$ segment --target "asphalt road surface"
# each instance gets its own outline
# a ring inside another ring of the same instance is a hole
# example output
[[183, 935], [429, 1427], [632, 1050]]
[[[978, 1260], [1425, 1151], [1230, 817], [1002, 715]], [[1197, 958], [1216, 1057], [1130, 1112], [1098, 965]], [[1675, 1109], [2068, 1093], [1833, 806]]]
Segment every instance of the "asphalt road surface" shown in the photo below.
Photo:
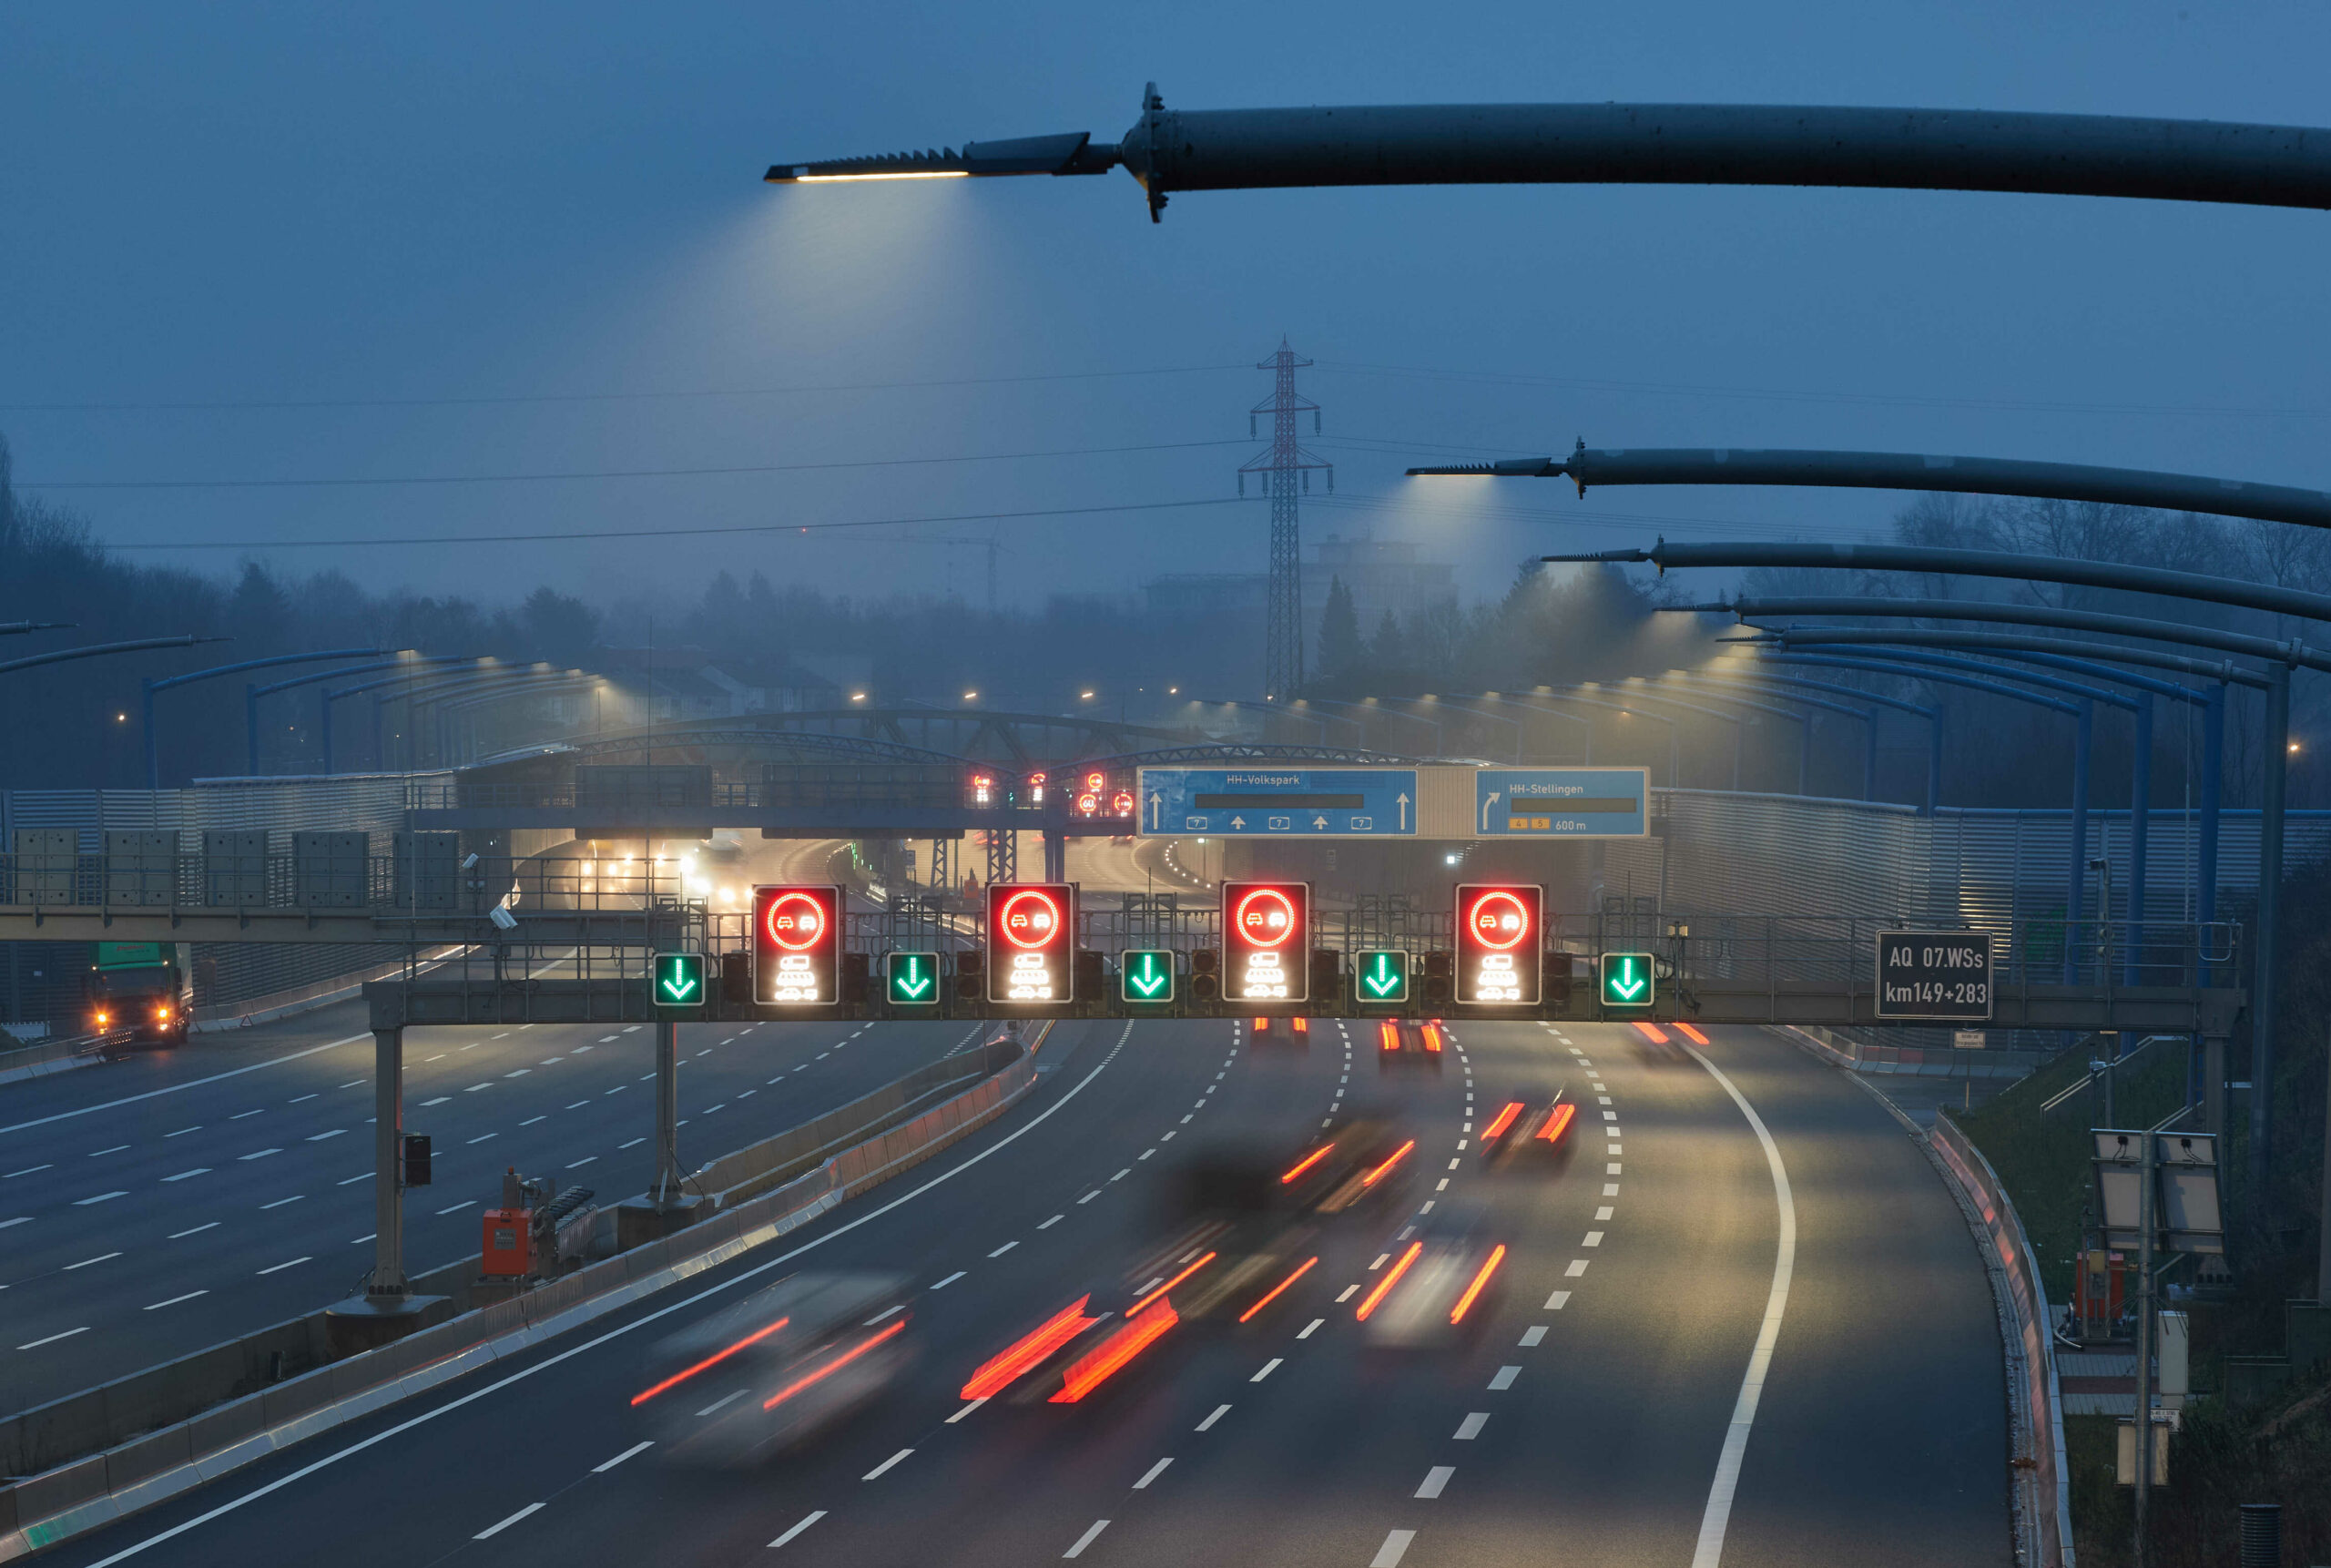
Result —
[[[1461, 1023], [1440, 1075], [1379, 1075], [1369, 1025], [1317, 1023], [1307, 1051], [1252, 1041], [1233, 1023], [1090, 1021], [1054, 1028], [1039, 1087], [1008, 1116], [912, 1173], [765, 1248], [563, 1338], [56, 1550], [58, 1563], [499, 1564], [825, 1563], [849, 1565], [1210, 1563], [1397, 1568], [1533, 1560], [1604, 1564], [2003, 1563], [2010, 1559], [2004, 1372], [1989, 1287], [1963, 1219], [1919, 1149], [1861, 1088], [1763, 1031], [1720, 1032], [1697, 1057], [1616, 1025]], [[1334, 1110], [1392, 1105], [1419, 1142], [1405, 1198], [1246, 1328], [1176, 1330], [1084, 1404], [967, 1404], [958, 1391], [973, 1367], [1060, 1308], [1155, 1227], [1155, 1187], [1181, 1150], [1220, 1140], [1295, 1151]], [[629, 1402], [649, 1376], [648, 1344], [793, 1270], [889, 1269], [911, 1275], [912, 1366], [882, 1401], [748, 1476], [666, 1465]], [[1510, 1255], [1476, 1340], [1398, 1356], [1365, 1343], [1353, 1302], [1429, 1205], [1476, 1204]], [[1566, 1168], [1483, 1171], [1474, 1132], [1504, 1099], [1544, 1096], [1562, 1084], [1580, 1100], [1579, 1145]], [[507, 1081], [448, 1065], [434, 1093]]]
[[[373, 1257], [373, 1044], [358, 1003], [251, 1031], [197, 1037], [186, 1046], [0, 1089], [0, 1414], [14, 1412], [330, 1304], [357, 1288]], [[433, 1184], [406, 1196], [407, 1269], [415, 1273], [479, 1251], [481, 1211], [499, 1205], [504, 1169], [590, 1187], [606, 1203], [645, 1191], [653, 1176], [653, 1027], [521, 1025], [501, 1030], [412, 1028], [406, 1032], [406, 1129], [433, 1136]], [[679, 1145], [685, 1168], [801, 1123], [983, 1036], [985, 1023], [684, 1024], [679, 1031]]]

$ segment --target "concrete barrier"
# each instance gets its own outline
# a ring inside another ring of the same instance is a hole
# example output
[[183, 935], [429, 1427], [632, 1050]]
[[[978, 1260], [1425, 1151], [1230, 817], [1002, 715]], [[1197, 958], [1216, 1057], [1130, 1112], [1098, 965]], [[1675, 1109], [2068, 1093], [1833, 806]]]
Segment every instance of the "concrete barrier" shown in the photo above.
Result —
[[[932, 1156], [1001, 1115], [1036, 1084], [1034, 1054], [1013, 1044], [1001, 1070], [897, 1127], [841, 1151], [775, 1189], [725, 1208], [698, 1224], [523, 1294], [422, 1327], [405, 1338], [232, 1398], [237, 1380], [270, 1365], [272, 1350], [301, 1345], [321, 1361], [322, 1315], [295, 1320], [27, 1412], [0, 1428], [0, 1461], [25, 1479], [0, 1489], [0, 1563], [80, 1535], [298, 1442], [500, 1359], [769, 1243], [853, 1196]], [[116, 1421], [146, 1420], [206, 1390], [227, 1401], [145, 1431]], [[467, 1295], [467, 1260], [415, 1278], [415, 1288]], [[72, 1442], [94, 1439], [112, 1446], [68, 1456]], [[50, 1454], [46, 1470], [19, 1461]]]
[[2074, 1562], [2061, 1400], [2048, 1306], [2036, 1260], [2010, 1200], [1989, 1163], [1945, 1114], [1938, 1117], [1929, 1136], [1930, 1146], [1982, 1224], [2007, 1319], [2002, 1325], [2009, 1352], [2010, 1393], [2016, 1414], [2014, 1478], [2022, 1532], [2029, 1536], [2030, 1560], [2041, 1568], [2071, 1568]]

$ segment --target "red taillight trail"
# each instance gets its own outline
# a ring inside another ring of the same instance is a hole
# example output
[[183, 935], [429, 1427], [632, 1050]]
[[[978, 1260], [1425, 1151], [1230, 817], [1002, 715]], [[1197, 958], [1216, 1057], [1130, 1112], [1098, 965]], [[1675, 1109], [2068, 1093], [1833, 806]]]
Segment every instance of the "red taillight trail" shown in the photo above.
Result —
[[1084, 1314], [1091, 1298], [1088, 1294], [981, 1366], [963, 1387], [960, 1397], [968, 1400], [992, 1398], [1098, 1319]]
[[1118, 1371], [1180, 1320], [1168, 1301], [1155, 1311], [1127, 1321], [1093, 1351], [1074, 1363], [1064, 1376], [1064, 1386], [1048, 1402], [1075, 1402]]
[[722, 1361], [785, 1328], [789, 1321], [789, 1317], [780, 1319], [699, 1362], [660, 1382], [633, 1398], [629, 1402], [635, 1407], [706, 1369]]
[[1416, 1241], [1410, 1244], [1375, 1288], [1362, 1300], [1357, 1311], [1357, 1320], [1365, 1321], [1398, 1281], [1412, 1265], [1422, 1250], [1423, 1242]]
[[1658, 1044], [1669, 1043], [1669, 1037], [1657, 1025], [1643, 1021], [1635, 1021], [1633, 1026], [1649, 1041]]
[[1689, 1040], [1697, 1044], [1705, 1045], [1710, 1043], [1707, 1037], [1694, 1026], [1688, 1023], [1678, 1021], [1673, 1025], [1686, 1036]]
[[798, 1380], [764, 1402], [762, 1409], [770, 1410], [802, 1390], [812, 1385], [859, 1358], [883, 1341], [902, 1331], [906, 1326], [905, 1320], [901, 1319], [825, 1364], [816, 1371]]
[[1513, 1123], [1524, 1107], [1522, 1102], [1512, 1102], [1506, 1105], [1481, 1135], [1484, 1142], [1501, 1136]]
[[1371, 1186], [1414, 1148], [1414, 1140], [1410, 1139], [1405, 1143], [1382, 1163], [1365, 1174], [1362, 1180], [1363, 1187]]
[[1389, 1052], [1398, 1051], [1400, 1044], [1397, 1025], [1390, 1021], [1387, 1020], [1379, 1023], [1379, 1042], [1381, 1049]]
[[1292, 1184], [1305, 1172], [1323, 1159], [1333, 1151], [1334, 1145], [1332, 1142], [1308, 1156], [1295, 1166], [1284, 1174], [1280, 1179], [1283, 1185]]
[[1459, 1300], [1451, 1313], [1450, 1320], [1452, 1325], [1459, 1324], [1474, 1303], [1502, 1260], [1507, 1249], [1501, 1243], [1495, 1247]]
[[1126, 1316], [1130, 1318], [1139, 1314], [1154, 1301], [1157, 1300], [1215, 1259], [1217, 1254], [1210, 1249], [1174, 1276], [1145, 1295], [1128, 1309]]
[[1314, 1255], [1241, 1315], [1237, 1321], [1243, 1323], [1248, 1321], [1313, 1268], [1319, 1260]]
[[1565, 1102], [1556, 1105], [1550, 1113], [1546, 1123], [1537, 1135], [1539, 1139], [1552, 1143], [1558, 1141], [1570, 1125], [1575, 1115], [1575, 1107], [1572, 1103]]

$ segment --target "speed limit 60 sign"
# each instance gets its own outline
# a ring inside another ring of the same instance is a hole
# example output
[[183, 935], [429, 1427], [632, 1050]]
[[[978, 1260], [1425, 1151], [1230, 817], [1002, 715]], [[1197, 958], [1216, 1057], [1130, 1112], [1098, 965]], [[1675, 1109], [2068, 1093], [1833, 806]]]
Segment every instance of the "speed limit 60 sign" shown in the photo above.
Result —
[[1877, 933], [1876, 1017], [1882, 1020], [1987, 1021], [1992, 1016], [1992, 957], [1990, 934], [1983, 932], [1888, 931]]

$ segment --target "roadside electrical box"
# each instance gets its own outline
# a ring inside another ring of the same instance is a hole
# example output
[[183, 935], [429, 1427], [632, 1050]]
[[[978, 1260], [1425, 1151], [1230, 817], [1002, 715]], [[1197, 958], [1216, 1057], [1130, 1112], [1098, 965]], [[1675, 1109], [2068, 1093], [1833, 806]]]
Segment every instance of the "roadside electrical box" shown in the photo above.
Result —
[[524, 1278], [533, 1272], [533, 1250], [530, 1238], [534, 1216], [531, 1209], [495, 1208], [484, 1211], [482, 1219], [481, 1275], [487, 1278]]

